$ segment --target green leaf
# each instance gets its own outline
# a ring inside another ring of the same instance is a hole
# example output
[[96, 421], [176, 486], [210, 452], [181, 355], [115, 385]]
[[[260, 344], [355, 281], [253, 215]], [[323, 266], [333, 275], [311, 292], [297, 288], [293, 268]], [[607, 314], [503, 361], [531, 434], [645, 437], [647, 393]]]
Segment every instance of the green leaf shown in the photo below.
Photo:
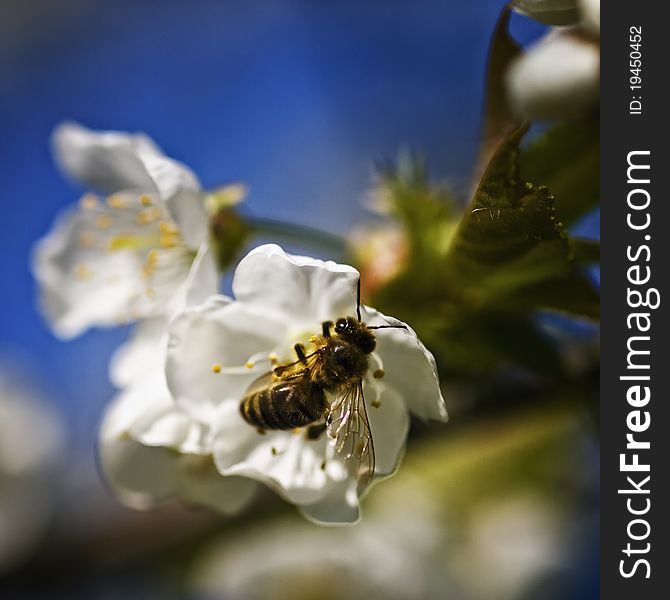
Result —
[[597, 318], [597, 294], [578, 268], [575, 257], [580, 251], [587, 251], [584, 244], [570, 242], [562, 225], [555, 215], [554, 198], [545, 186], [537, 187], [522, 181], [519, 170], [519, 142], [527, 129], [521, 127], [501, 145], [490, 162], [481, 182], [452, 239], [445, 263], [445, 282], [453, 298], [469, 306], [481, 309], [529, 309], [541, 307], [592, 318]]
[[447, 275], [453, 286], [463, 288], [482, 300], [511, 293], [521, 287], [549, 279], [568, 275], [572, 267], [569, 257], [569, 248], [565, 232], [555, 217], [553, 199], [547, 188], [528, 185], [521, 180], [518, 168], [519, 142], [526, 129], [518, 130], [503, 143], [494, 156], [453, 238], [447, 258]]
[[555, 197], [556, 217], [566, 225], [573, 223], [593, 209], [600, 200], [599, 176], [600, 152], [599, 137], [600, 131], [597, 117], [558, 124], [533, 142], [521, 155], [521, 172], [525, 179], [536, 184], [547, 186]]
[[600, 242], [596, 240], [572, 237], [569, 241], [573, 256], [575, 261], [581, 264], [586, 265], [598, 263], [600, 260]]

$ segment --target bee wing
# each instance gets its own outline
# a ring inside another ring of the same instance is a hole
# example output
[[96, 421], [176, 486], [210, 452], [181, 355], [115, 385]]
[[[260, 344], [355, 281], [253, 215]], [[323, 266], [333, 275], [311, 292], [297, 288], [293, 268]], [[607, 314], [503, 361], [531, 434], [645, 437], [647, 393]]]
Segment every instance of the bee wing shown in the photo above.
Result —
[[361, 380], [350, 386], [332, 402], [326, 421], [328, 435], [337, 452], [342, 455], [349, 469], [354, 472], [361, 486], [367, 485], [373, 478], [375, 466], [375, 452], [364, 398], [362, 382]]
[[247, 395], [254, 393], [273, 385], [282, 382], [290, 381], [304, 377], [308, 370], [308, 367], [298, 362], [287, 365], [279, 366], [255, 379], [248, 387], [246, 391]]
[[273, 372], [271, 371], [260, 376], [253, 381], [251, 383], [246, 390], [245, 395], [250, 395], [268, 387], [273, 383], [274, 379]]

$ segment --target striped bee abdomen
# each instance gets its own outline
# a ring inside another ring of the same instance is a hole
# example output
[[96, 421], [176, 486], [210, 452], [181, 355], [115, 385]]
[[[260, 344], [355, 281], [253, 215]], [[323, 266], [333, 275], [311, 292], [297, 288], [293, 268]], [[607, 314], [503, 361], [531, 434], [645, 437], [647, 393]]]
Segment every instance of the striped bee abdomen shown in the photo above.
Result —
[[325, 411], [325, 400], [323, 388], [307, 380], [300, 380], [293, 382], [278, 383], [245, 396], [242, 400], [240, 406], [240, 412], [245, 421], [261, 429], [281, 430], [292, 429], [306, 426], [321, 418]]

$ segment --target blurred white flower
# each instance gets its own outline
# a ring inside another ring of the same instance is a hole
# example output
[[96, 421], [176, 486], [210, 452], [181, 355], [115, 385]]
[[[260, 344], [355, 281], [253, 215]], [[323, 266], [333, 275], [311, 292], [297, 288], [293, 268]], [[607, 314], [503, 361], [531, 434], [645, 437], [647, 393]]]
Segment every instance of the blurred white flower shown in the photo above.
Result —
[[[547, 120], [575, 118], [597, 108], [599, 95], [600, 49], [597, 38], [599, 34], [599, 0], [584, 0], [579, 4], [581, 26], [573, 28], [555, 28], [533, 45], [513, 62], [507, 73], [507, 87], [511, 102], [519, 114], [532, 119]], [[535, 18], [534, 13], [527, 13]]]
[[264, 598], [321, 599], [420, 599], [461, 597], [449, 582], [442, 560], [446, 529], [439, 519], [440, 504], [432, 501], [430, 488], [419, 485], [389, 491], [385, 488], [382, 494], [371, 499], [374, 503], [365, 520], [353, 527], [336, 529], [316, 528], [308, 524], [286, 519], [272, 521], [225, 537], [210, 545], [196, 559], [192, 582], [196, 595], [208, 598], [244, 598], [248, 600]]
[[[83, 196], [78, 207], [68, 211], [58, 219], [52, 231], [36, 245], [31, 266], [40, 287], [41, 305], [55, 333], [64, 338], [76, 336], [92, 326], [110, 326], [168, 312], [178, 303], [182, 287], [197, 252], [204, 252], [207, 244], [207, 218], [200, 186], [192, 172], [182, 164], [164, 156], [147, 136], [117, 132], [93, 132], [75, 123], [65, 123], [54, 131], [53, 143], [56, 160], [67, 174], [95, 190], [109, 195], [104, 200], [90, 193]], [[215, 268], [212, 259], [208, 258], [211, 270]]]
[[500, 499], [493, 503], [476, 508], [463, 537], [462, 544], [449, 560], [450, 570], [457, 581], [475, 597], [482, 600], [513, 600], [522, 597], [537, 597], [527, 593], [537, 586], [542, 590], [542, 581], [553, 575], [557, 575], [565, 564], [568, 542], [565, 525], [555, 507], [543, 499], [528, 495], [521, 495], [508, 498]]
[[578, 4], [581, 12], [581, 24], [584, 30], [596, 36], [600, 36], [600, 0], [580, 0]]
[[[234, 513], [245, 506], [255, 491], [256, 483], [243, 478], [222, 478], [216, 470], [208, 444], [208, 424], [195, 422], [174, 403], [165, 381], [165, 360], [167, 344], [167, 319], [158, 317], [145, 320], [138, 324], [129, 341], [116, 351], [110, 366], [110, 378], [121, 390], [106, 411], [100, 430], [99, 452], [101, 469], [108, 484], [123, 503], [133, 508], [144, 509], [174, 498], [211, 507], [225, 513]], [[217, 281], [205, 267], [206, 261], [200, 255], [195, 261], [185, 286], [184, 304], [200, 301], [217, 291]]]
[[0, 572], [17, 564], [31, 552], [44, 536], [52, 514], [55, 502], [54, 485], [56, 468], [62, 458], [64, 441], [61, 423], [30, 387], [16, 376], [12, 376], [2, 367], [0, 374]]
[[[317, 439], [308, 439], [304, 431], [267, 430], [263, 435], [241, 417], [240, 402], [252, 382], [272, 369], [274, 356], [280, 365], [296, 361], [291, 350], [297, 341], [309, 347], [311, 337], [321, 332], [323, 322], [356, 315], [358, 271], [349, 266], [286, 254], [277, 245], [264, 245], [250, 252], [240, 263], [232, 280], [235, 300], [215, 295], [199, 306], [189, 307], [172, 321], [166, 368], [168, 384], [176, 403], [195, 424], [211, 427], [209, 440], [217, 468], [222, 475], [243, 475], [268, 483], [308, 517], [319, 522], [346, 523], [359, 519], [359, 490], [356, 475], [324, 433]], [[390, 475], [397, 468], [405, 446], [410, 411], [419, 417], [446, 420], [447, 414], [439, 386], [434, 359], [409, 327], [377, 331], [377, 347], [369, 358], [369, 369], [364, 379], [364, 394], [376, 456], [375, 477]], [[405, 325], [400, 322], [362, 305], [361, 320], [368, 325]], [[384, 379], [374, 379], [371, 374], [384, 369]]]
[[513, 0], [512, 5], [513, 9], [542, 23], [549, 25], [571, 25], [577, 23], [579, 14], [577, 8], [578, 0]]

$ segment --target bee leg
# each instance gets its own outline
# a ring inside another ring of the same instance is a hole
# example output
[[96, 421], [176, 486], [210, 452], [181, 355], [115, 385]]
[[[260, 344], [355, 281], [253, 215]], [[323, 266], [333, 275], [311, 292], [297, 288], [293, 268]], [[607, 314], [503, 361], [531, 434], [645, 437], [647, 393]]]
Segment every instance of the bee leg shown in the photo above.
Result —
[[326, 321], [322, 323], [322, 334], [324, 338], [330, 338], [331, 336], [331, 329], [333, 325], [333, 321]]
[[304, 347], [301, 343], [296, 343], [294, 347], [294, 349], [299, 360], [299, 362], [304, 363], [302, 364], [307, 364], [306, 356]]
[[306, 430], [305, 435], [305, 439], [309, 441], [314, 441], [318, 439], [323, 433], [326, 429], [326, 422], [311, 424]]

